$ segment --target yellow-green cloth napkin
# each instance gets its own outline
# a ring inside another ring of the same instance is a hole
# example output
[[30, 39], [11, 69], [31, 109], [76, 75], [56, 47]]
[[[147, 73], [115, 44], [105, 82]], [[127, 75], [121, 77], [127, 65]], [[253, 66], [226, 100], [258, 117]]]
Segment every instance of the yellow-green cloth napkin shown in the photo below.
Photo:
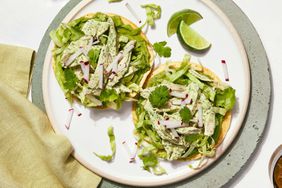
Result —
[[48, 119], [45, 114], [36, 107], [30, 102], [26, 98], [30, 74], [30, 67], [32, 59], [33, 50], [25, 48], [4, 45], [0, 45], [0, 188], [24, 187], [29, 188], [54, 188], [61, 187], [88, 188], [97, 187], [101, 178], [87, 169], [72, 157], [72, 147], [67, 138], [61, 135], [56, 135], [52, 129]]

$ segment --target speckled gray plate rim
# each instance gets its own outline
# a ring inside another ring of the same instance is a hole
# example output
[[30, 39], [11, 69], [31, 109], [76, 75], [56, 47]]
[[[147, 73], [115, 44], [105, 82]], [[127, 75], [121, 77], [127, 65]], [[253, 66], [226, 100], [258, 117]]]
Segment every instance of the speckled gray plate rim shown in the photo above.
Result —
[[[249, 59], [251, 74], [251, 94], [249, 106], [244, 123], [237, 137], [221, 158], [201, 173], [178, 183], [166, 186], [167, 187], [195, 187], [199, 188], [204, 187], [220, 187], [229, 185], [244, 171], [243, 167], [247, 165], [255, 152], [261, 140], [267, 124], [271, 102], [272, 91], [271, 86], [271, 76], [267, 56], [265, 50], [255, 29], [247, 17], [236, 5], [232, 0], [210, 0], [214, 3], [226, 14], [238, 32], [242, 40]], [[47, 30], [42, 40], [36, 57], [32, 81], [32, 100], [34, 104], [44, 111], [45, 111], [42, 90], [42, 73], [44, 60], [50, 41], [49, 32], [53, 29], [57, 28], [63, 19], [81, 0], [70, 0], [54, 19]], [[118, 184], [105, 179], [101, 182], [100, 187], [129, 187], [127, 186]]]

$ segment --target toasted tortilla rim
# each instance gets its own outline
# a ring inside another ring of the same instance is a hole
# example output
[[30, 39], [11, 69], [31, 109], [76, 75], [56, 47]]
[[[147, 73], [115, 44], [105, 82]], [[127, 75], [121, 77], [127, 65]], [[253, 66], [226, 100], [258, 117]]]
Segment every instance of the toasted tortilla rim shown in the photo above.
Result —
[[[222, 122], [221, 126], [221, 130], [217, 141], [215, 144], [215, 148], [218, 148], [219, 146], [223, 141], [229, 129], [231, 122], [232, 115], [231, 112], [232, 111], [228, 111], [225, 115]], [[196, 70], [208, 76], [215, 82], [222, 83], [218, 76], [209, 69], [204, 67], [199, 64], [193, 63], [191, 63], [191, 67]], [[173, 63], [168, 63], [160, 65], [159, 67], [152, 71], [151, 75], [147, 78], [146, 85], [148, 84], [148, 81], [156, 75], [166, 70], [166, 66], [177, 68], [178, 68], [181, 66], [181, 62], [171, 62]], [[138, 121], [138, 118], [136, 112], [136, 102], [133, 102], [132, 107], [132, 116], [135, 126]], [[195, 160], [200, 158], [203, 156], [200, 154], [196, 154], [194, 155], [193, 155], [184, 159], [178, 159], [181, 160]]]
[[[144, 73], [141, 80], [139, 84], [139, 87], [143, 87], [143, 85], [144, 85], [154, 66], [154, 60], [155, 56], [153, 48], [151, 44], [145, 34], [141, 31], [140, 35], [141, 35], [144, 40], [146, 41], [147, 45], [148, 52], [150, 56], [149, 62], [150, 68], [147, 72]], [[111, 17], [115, 16], [119, 16], [124, 24], [130, 25], [133, 29], [139, 28], [135, 24], [126, 18], [117, 14], [109, 13], [103, 13]], [[96, 13], [89, 13], [79, 18], [81, 18], [83, 17], [91, 19]], [[105, 109], [112, 108], [109, 106], [98, 106], [93, 108], [100, 109]], [[135, 98], [137, 94], [136, 92], [131, 92], [133, 93], [129, 93], [130, 98]], [[52, 63], [53, 71], [55, 66], [55, 61], [53, 55], [52, 58]]]

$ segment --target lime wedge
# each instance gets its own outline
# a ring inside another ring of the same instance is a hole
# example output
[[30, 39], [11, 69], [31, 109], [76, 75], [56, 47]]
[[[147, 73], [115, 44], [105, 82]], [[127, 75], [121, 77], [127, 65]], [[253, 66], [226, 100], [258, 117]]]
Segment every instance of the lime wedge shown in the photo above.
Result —
[[175, 33], [176, 33], [177, 29], [181, 20], [185, 21], [186, 24], [191, 25], [193, 23], [197, 22], [197, 21], [202, 19], [202, 18], [201, 14], [193, 10], [189, 9], [185, 9], [174, 13], [170, 18], [168, 22], [167, 29], [167, 34], [169, 37]]
[[196, 51], [204, 51], [210, 48], [211, 47], [211, 43], [209, 42], [199, 34], [183, 21], [181, 21], [178, 28], [177, 33], [180, 43], [185, 47], [189, 48]]

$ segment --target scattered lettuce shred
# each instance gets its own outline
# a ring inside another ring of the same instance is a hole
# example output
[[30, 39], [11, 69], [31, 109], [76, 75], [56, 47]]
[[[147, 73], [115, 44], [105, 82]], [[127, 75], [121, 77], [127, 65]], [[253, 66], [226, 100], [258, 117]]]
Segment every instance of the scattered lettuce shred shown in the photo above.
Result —
[[161, 57], [166, 57], [166, 58], [171, 56], [171, 48], [167, 46], [166, 47], [167, 43], [166, 41], [161, 41], [163, 42], [157, 42], [153, 44], [153, 47], [156, 53]]
[[119, 97], [119, 96], [114, 89], [106, 89], [102, 91], [99, 97], [100, 100], [104, 102], [108, 101], [111, 102], [112, 102], [118, 99]]
[[112, 161], [115, 155], [116, 151], [116, 146], [115, 137], [114, 133], [113, 128], [111, 125], [108, 129], [108, 134], [110, 142], [112, 154], [108, 155], [101, 155], [94, 152], [94, 154], [102, 160], [110, 162], [111, 161]]
[[148, 171], [150, 172], [154, 171], [152, 172], [156, 175], [159, 175], [166, 174], [166, 173], [165, 169], [160, 166], [159, 164], [157, 152], [156, 148], [151, 145], [148, 146], [143, 148], [139, 154], [138, 153], [138, 157], [142, 160], [143, 164], [143, 169]]
[[141, 5], [142, 8], [145, 8], [146, 12], [147, 20], [146, 18], [146, 23], [148, 23], [152, 28], [155, 24], [155, 20], [159, 19], [161, 16], [161, 7], [159, 5], [153, 4], [144, 4], [146, 5]]
[[153, 107], [161, 107], [165, 105], [169, 99], [170, 98], [169, 89], [165, 86], [161, 86], [157, 87], [154, 91], [152, 91], [149, 97], [149, 99]]
[[109, 3], [116, 2], [121, 2], [123, 0], [108, 0]]
[[229, 87], [227, 88], [222, 91], [223, 90], [218, 90], [215, 96], [215, 105], [219, 107], [225, 108], [227, 111], [232, 109], [235, 104], [236, 100], [235, 94], [235, 90], [233, 88]]

